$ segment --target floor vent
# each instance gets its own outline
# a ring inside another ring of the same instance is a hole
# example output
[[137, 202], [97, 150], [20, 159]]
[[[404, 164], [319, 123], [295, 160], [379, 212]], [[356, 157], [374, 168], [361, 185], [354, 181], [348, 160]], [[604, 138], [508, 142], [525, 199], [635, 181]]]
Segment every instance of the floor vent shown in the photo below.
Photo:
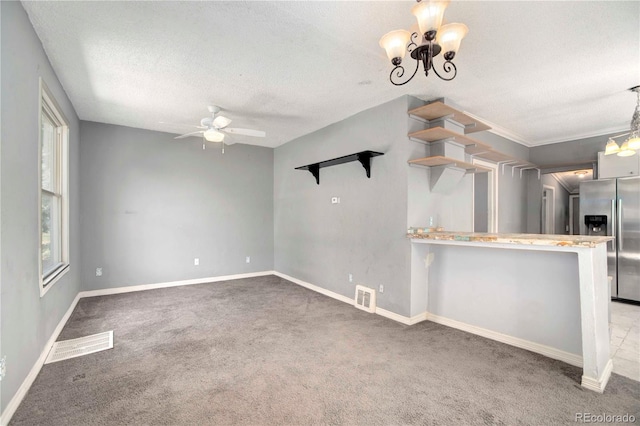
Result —
[[362, 286], [358, 285], [356, 286], [355, 301], [355, 307], [366, 311], [372, 313], [374, 313], [376, 309], [376, 296], [375, 290]]
[[101, 333], [74, 339], [55, 342], [48, 355], [45, 364], [56, 362], [81, 356], [109, 349], [113, 348], [113, 330]]

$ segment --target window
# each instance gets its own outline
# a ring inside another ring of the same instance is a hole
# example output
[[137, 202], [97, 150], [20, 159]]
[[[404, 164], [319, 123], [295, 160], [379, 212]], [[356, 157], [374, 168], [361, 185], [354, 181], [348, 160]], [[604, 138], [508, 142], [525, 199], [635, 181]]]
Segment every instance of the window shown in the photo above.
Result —
[[65, 118], [46, 85], [41, 78], [40, 83], [41, 104], [40, 113], [39, 155], [40, 169], [40, 267], [41, 274], [40, 285], [41, 297], [69, 268], [69, 253], [68, 246], [69, 236], [68, 201], [68, 126]]

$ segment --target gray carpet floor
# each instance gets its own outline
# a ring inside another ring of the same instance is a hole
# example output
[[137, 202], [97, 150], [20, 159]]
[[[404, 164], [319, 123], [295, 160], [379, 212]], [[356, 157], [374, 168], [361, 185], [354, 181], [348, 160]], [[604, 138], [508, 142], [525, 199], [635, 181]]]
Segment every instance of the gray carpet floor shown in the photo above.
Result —
[[632, 414], [640, 420], [640, 383], [614, 373], [603, 396], [580, 388], [581, 369], [539, 355], [430, 322], [408, 326], [362, 311], [273, 276], [81, 299], [58, 340], [63, 340], [114, 329], [114, 349], [44, 366], [10, 424], [14, 425], [190, 425], [262, 424], [285, 425], [331, 424], [359, 425], [574, 424], [576, 413]]

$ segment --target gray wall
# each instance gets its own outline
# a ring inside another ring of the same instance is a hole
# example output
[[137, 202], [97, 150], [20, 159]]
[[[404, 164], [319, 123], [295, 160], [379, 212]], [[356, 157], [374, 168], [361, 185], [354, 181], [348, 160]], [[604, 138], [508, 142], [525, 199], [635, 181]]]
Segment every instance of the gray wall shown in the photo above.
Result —
[[[269, 270], [273, 270], [273, 149], [241, 144], [229, 146], [221, 153], [220, 144], [207, 143], [207, 150], [202, 150], [202, 140], [198, 138], [174, 140], [175, 135], [120, 126], [82, 121], [81, 127], [80, 167], [82, 211], [83, 289], [88, 290], [166, 282]], [[97, 277], [94, 270], [103, 267], [103, 276]], [[200, 266], [194, 266], [194, 258], [199, 258]], [[250, 256], [251, 262], [245, 263], [246, 256]]]
[[[410, 243], [405, 237], [407, 225], [407, 180], [409, 152], [413, 145], [407, 140], [408, 98], [403, 97], [368, 110], [276, 148], [274, 169], [275, 247], [275, 270], [348, 297], [353, 298], [356, 283], [377, 289], [381, 283], [385, 286], [384, 294], [378, 294], [378, 306], [403, 315], [409, 315], [409, 279]], [[386, 154], [373, 159], [371, 178], [367, 179], [364, 168], [357, 162], [321, 169], [319, 186], [308, 171], [295, 170], [296, 167], [358, 152], [364, 150], [380, 151]], [[340, 204], [330, 204], [333, 196], [340, 197]], [[348, 280], [348, 273], [353, 274], [353, 283]]]
[[474, 176], [474, 232], [488, 232], [488, 209], [489, 205], [488, 200], [488, 174], [484, 173], [479, 173]]
[[[1, 13], [1, 118], [1, 209], [2, 281], [1, 332], [2, 348], [7, 359], [7, 373], [2, 382], [2, 410], [7, 405], [33, 366], [58, 323], [71, 304], [80, 287], [79, 211], [79, 122], [73, 107], [64, 92], [20, 3], [2, 1], [0, 5]], [[39, 292], [38, 264], [39, 260], [38, 195], [40, 185], [38, 180], [39, 102], [39, 79], [42, 75], [70, 124], [70, 271], [41, 298]]]
[[[429, 247], [435, 258], [428, 271], [429, 279], [428, 311], [433, 314], [562, 350], [577, 355], [582, 353], [578, 267], [576, 253], [568, 253], [474, 247], [448, 246], [433, 246]], [[477, 271], [488, 271], [484, 275]]]
[[[426, 289], [411, 288], [411, 248], [404, 236], [408, 226], [428, 226], [430, 217], [447, 230], [471, 231], [473, 223], [473, 175], [467, 175], [450, 191], [445, 194], [431, 192], [429, 183], [430, 173], [428, 169], [408, 166], [407, 160], [429, 155], [430, 146], [410, 141], [407, 133], [424, 128], [424, 123], [408, 118], [407, 111], [425, 103], [409, 95], [368, 110], [288, 143], [275, 150], [274, 180], [275, 236], [275, 270], [348, 297], [353, 297], [355, 284], [361, 284], [377, 290], [382, 283], [385, 287], [384, 294], [378, 294], [378, 306], [404, 316], [412, 316], [425, 311], [420, 299], [426, 297]], [[526, 227], [526, 180], [508, 173], [499, 176], [499, 231], [504, 232], [523, 232]], [[308, 172], [295, 170], [299, 166], [357, 152], [363, 150], [385, 151], [384, 156], [373, 159], [372, 179], [367, 179], [361, 166], [357, 162], [320, 170], [320, 186]], [[491, 134], [473, 135], [505, 153], [528, 159], [528, 148]], [[341, 197], [341, 204], [331, 204], [331, 197]], [[354, 279], [352, 283], [347, 280], [350, 272]]]
[[597, 153], [604, 150], [609, 137], [618, 135], [625, 132], [618, 132], [616, 133], [553, 144], [539, 146], [530, 148], [530, 161], [539, 165], [544, 166], [560, 164], [585, 163], [593, 162], [597, 161]]
[[[498, 232], [503, 233], [519, 233], [526, 232], [527, 226], [527, 181], [525, 171], [521, 178], [518, 169], [513, 174], [510, 167], [506, 166], [503, 174], [503, 168], [500, 167], [498, 173]], [[480, 141], [488, 144], [498, 151], [522, 160], [529, 160], [530, 153], [529, 148], [502, 137], [486, 131], [471, 134], [470, 136]]]

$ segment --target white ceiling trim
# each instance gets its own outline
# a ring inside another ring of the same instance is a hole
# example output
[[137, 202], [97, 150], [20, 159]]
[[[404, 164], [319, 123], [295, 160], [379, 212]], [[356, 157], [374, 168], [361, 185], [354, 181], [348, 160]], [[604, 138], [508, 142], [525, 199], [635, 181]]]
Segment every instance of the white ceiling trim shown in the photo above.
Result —
[[[614, 133], [627, 133], [630, 131], [629, 127], [624, 128], [616, 127], [614, 128], [604, 129], [604, 130], [593, 133], [580, 134], [576, 136], [569, 139], [553, 139], [549, 140], [537, 141], [534, 146], [539, 146], [552, 144], [566, 142], [594, 137], [607, 136]], [[603, 139], [603, 149], [607, 141]]]
[[565, 180], [564, 176], [554, 173], [550, 175], [567, 191], [570, 195], [573, 191], [570, 184]]
[[536, 146], [523, 137], [501, 126], [483, 118], [473, 114], [467, 111], [462, 111], [467, 115], [473, 118], [486, 124], [492, 128], [487, 131], [510, 140], [518, 143], [527, 147]]

